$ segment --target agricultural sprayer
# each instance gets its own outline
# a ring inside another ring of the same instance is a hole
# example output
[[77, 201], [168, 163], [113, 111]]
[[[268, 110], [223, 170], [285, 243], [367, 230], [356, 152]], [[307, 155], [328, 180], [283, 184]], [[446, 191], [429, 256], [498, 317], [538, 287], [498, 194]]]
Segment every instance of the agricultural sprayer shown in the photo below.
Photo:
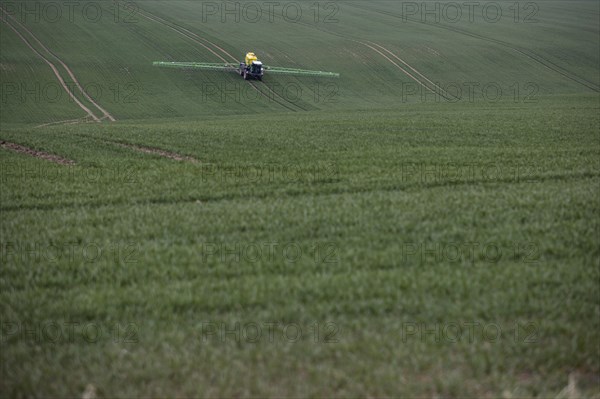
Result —
[[243, 62], [238, 64], [230, 63], [210, 63], [188, 62], [173, 62], [157, 61], [153, 63], [154, 66], [185, 69], [201, 69], [208, 70], [235, 71], [246, 80], [253, 79], [262, 80], [266, 70], [267, 74], [283, 74], [305, 76], [316, 76], [336, 78], [340, 76], [339, 73], [291, 68], [275, 67], [263, 65], [262, 63], [253, 52], [248, 52]]

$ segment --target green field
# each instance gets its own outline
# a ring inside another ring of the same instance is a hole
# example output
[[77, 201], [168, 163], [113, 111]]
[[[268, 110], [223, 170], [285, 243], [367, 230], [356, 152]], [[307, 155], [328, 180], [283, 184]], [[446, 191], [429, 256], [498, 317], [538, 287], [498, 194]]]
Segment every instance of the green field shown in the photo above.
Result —
[[[456, 2], [355, 1], [323, 2], [80, 1], [69, 9], [63, 2], [0, 1], [0, 397], [263, 397], [600, 398], [600, 2], [592, 1], [489, 2], [456, 15]], [[232, 72], [153, 68], [152, 61], [239, 62], [247, 51], [254, 51], [266, 65], [338, 72], [340, 79], [265, 74], [262, 82], [247, 82]]]

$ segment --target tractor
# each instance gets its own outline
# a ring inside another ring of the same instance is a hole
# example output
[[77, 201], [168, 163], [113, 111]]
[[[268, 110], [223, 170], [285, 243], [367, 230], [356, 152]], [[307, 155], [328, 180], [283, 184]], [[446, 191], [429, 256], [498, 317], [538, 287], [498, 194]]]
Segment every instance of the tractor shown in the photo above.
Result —
[[264, 73], [264, 70], [262, 62], [258, 60], [255, 54], [250, 52], [245, 55], [245, 62], [241, 62], [239, 66], [239, 72], [240, 76], [243, 76], [245, 80], [249, 80], [250, 78], [254, 78], [261, 81]]

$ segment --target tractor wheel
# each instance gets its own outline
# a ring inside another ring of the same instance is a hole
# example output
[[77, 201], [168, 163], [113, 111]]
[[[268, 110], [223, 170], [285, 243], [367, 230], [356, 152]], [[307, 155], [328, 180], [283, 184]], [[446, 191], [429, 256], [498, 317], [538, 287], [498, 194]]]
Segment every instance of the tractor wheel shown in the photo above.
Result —
[[260, 76], [259, 76], [256, 78], [260, 81], [262, 81], [262, 77]]
[[247, 71], [244, 71], [243, 74], [244, 80], [248, 80], [249, 78]]

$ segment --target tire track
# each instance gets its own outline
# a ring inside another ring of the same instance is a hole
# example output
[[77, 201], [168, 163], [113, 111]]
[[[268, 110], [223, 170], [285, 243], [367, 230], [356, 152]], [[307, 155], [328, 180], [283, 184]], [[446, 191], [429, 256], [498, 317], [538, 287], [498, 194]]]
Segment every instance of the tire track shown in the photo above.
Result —
[[21, 39], [31, 50], [48, 64], [54, 73], [63, 88], [67, 93], [75, 102], [79, 107], [83, 110], [96, 122], [100, 122], [100, 119], [75, 96], [68, 87], [68, 86], [64, 81], [58, 70], [55, 65], [34, 48], [24, 36], [6, 20], [3, 20]]
[[433, 82], [424, 75], [414, 68], [388, 49], [383, 46], [371, 41], [366, 40], [366, 42], [370, 43], [378, 47], [386, 52], [395, 58], [407, 67], [413, 71], [434, 87], [434, 89], [438, 90], [438, 93], [448, 100], [450, 99], [448, 96], [456, 98], [456, 97], [443, 90], [440, 86]]
[[[334, 188], [330, 190], [317, 192], [292, 190], [288, 191], [278, 191], [275, 196], [272, 192], [262, 192], [251, 194], [213, 193], [201, 196], [193, 195], [181, 199], [159, 197], [141, 198], [134, 201], [132, 205], [182, 205], [199, 201], [216, 203], [221, 201], [244, 200], [261, 200], [284, 197], [288, 198], [319, 197], [337, 196], [343, 194], [358, 194], [396, 192], [408, 193], [426, 190], [433, 190], [443, 187], [476, 187], [485, 189], [499, 184], [512, 185], [526, 184], [515, 182], [514, 178], [509, 177], [492, 182], [488, 179], [460, 181], [449, 181], [432, 182], [428, 184], [416, 183], [405, 185], [394, 183], [388, 183], [374, 187], [366, 187]], [[112, 206], [130, 207], [132, 203], [130, 199], [113, 199], [108, 201], [94, 200], [85, 203], [73, 202], [27, 204], [9, 205], [0, 206], [0, 212], [49, 211], [75, 209], [97, 209]], [[542, 183], [547, 182], [566, 181], [571, 182], [575, 180], [597, 179], [600, 174], [588, 172], [558, 174], [539, 176], [538, 181]]]
[[[87, 100], [97, 108], [104, 116], [106, 118], [113, 122], [117, 120], [113, 116], [93, 100], [83, 88], [69, 67], [55, 54], [49, 49], [24, 25], [15, 19], [9, 14], [6, 12], [2, 6], [0, 6], [0, 10], [7, 16], [12, 20], [19, 26], [29, 33], [30, 36], [49, 54], [58, 61], [68, 74], [79, 90]], [[8, 22], [5, 18], [5, 22], [9, 23]]]
[[382, 56], [394, 65], [404, 73], [416, 82], [431, 92], [435, 94], [433, 90], [418, 79], [409, 72], [376, 48], [368, 44], [363, 42], [357, 41], [359, 43], [371, 49], [376, 52]]
[[[176, 24], [166, 20], [146, 10], [139, 9], [138, 12], [145, 18], [161, 24], [170, 29], [202, 46], [216, 56], [225, 63], [233, 62], [234, 64], [238, 63], [237, 59], [228, 52], [216, 44], [209, 40], [204, 38], [189, 30]], [[304, 108], [282, 97], [266, 85], [265, 84], [261, 85], [274, 95], [271, 97], [249, 81], [248, 83], [263, 96], [269, 99], [271, 99], [279, 105], [294, 112], [298, 111], [287, 104], [297, 107], [301, 110], [306, 111]], [[221, 51], [225, 56], [229, 57], [231, 61], [227, 61], [222, 55], [217, 53], [216, 51]], [[200, 41], [201, 40], [209, 44], [208, 45]], [[213, 45], [213, 48], [208, 47]]]
[[88, 117], [85, 117], [81, 118], [69, 120], [58, 121], [46, 123], [36, 126], [34, 127], [36, 128], [40, 128], [49, 126], [60, 125], [66, 125], [82, 123], [87, 123], [91, 122]]
[[[200, 45], [219, 58], [223, 63], [228, 63], [228, 61], [212, 49], [207, 46], [192, 36], [183, 32], [178, 29], [173, 27], [167, 23], [162, 21], [158, 19], [152, 14], [147, 11], [143, 11], [140, 9], [138, 9], [138, 13], [143, 17], [149, 20], [159, 23], [181, 35], [191, 40]], [[150, 16], [145, 14], [150, 14]]]
[[190, 162], [195, 164], [200, 162], [195, 158], [164, 150], [157, 148], [142, 146], [137, 145], [111, 141], [106, 140], [104, 141], [124, 148], [131, 149], [140, 152], [148, 154], [157, 155], [166, 158], [178, 161], [185, 161]]
[[[254, 82], [248, 81], [248, 84], [251, 86], [259, 93], [263, 96], [270, 100], [272, 99], [273, 101], [279, 105], [280, 105], [293, 112], [297, 112], [297, 110], [289, 106], [285, 103], [280, 102], [280, 101], [276, 98], [280, 96], [276, 93], [266, 85], [264, 84], [260, 86], [265, 88], [274, 95], [271, 97], [267, 94], [266, 94], [255, 85]], [[292, 104], [294, 104], [286, 100], [283, 101], [286, 101]], [[300, 108], [300, 107], [296, 105], [296, 106]]]
[[[144, 11], [140, 10], [142, 12], [151, 15], [154, 20], [163, 24], [165, 24], [174, 29], [178, 29], [184, 32], [179, 33], [185, 33], [196, 38], [205, 42], [217, 49], [229, 57], [236, 63], [238, 62], [236, 58], [228, 52], [216, 44], [209, 40], [200, 36], [197, 34], [176, 23], [168, 21], [148, 11]], [[176, 27], [173, 28], [169, 25], [173, 25]], [[222, 61], [227, 62], [226, 59]], [[149, 19], [150, 17], [145, 16]], [[209, 51], [213, 51], [209, 49]]]
[[189, 156], [180, 154], [175, 152], [169, 151], [154, 147], [143, 146], [141, 145], [118, 141], [105, 139], [86, 134], [81, 134], [75, 134], [82, 138], [94, 140], [99, 142], [108, 144], [124, 148], [147, 154], [157, 155], [166, 158], [178, 161], [185, 161], [190, 162], [194, 164], [200, 163], [199, 159]]
[[470, 32], [464, 29], [423, 21], [405, 16], [397, 15], [393, 13], [376, 9], [362, 7], [355, 4], [345, 3], [349, 6], [366, 11], [373, 12], [392, 17], [410, 21], [447, 30], [500, 45], [510, 49], [540, 64], [548, 69], [561, 75], [574, 82], [584, 86], [596, 92], [600, 92], [600, 88], [595, 84], [571, 72], [549, 60], [529, 50], [523, 49], [513, 45], [511, 43]]
[[9, 142], [2, 140], [0, 143], [0, 147], [22, 154], [32, 156], [36, 158], [41, 159], [62, 165], [76, 165], [75, 161], [45, 152], [36, 150], [19, 144]]
[[270, 92], [275, 96], [279, 98], [283, 101], [289, 104], [291, 104], [303, 111], [307, 111], [307, 109], [306, 109], [300, 105], [289, 100], [283, 97], [277, 93], [272, 89], [265, 83], [261, 81], [259, 84], [261, 84]]

